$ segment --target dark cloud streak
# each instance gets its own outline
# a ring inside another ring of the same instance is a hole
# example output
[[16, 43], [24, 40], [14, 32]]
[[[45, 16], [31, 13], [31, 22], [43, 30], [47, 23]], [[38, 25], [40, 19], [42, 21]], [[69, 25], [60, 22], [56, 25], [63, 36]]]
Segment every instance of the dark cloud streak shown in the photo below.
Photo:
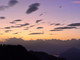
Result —
[[12, 27], [4, 27], [4, 29], [10, 29]]
[[23, 21], [20, 19], [16, 20], [13, 21]]
[[57, 29], [76, 29], [76, 27], [56, 27], [58, 28], [54, 28]]
[[31, 24], [28, 23], [24, 23], [26, 24], [22, 24], [19, 26], [26, 26]]
[[37, 27], [37, 29], [43, 29], [43, 27]]
[[45, 33], [43, 32], [41, 33], [31, 33], [28, 35], [40, 35]]
[[71, 23], [73, 24], [69, 24], [68, 26], [80, 26], [80, 23]]
[[62, 30], [49, 30], [52, 31], [64, 31]]
[[56, 24], [54, 25], [57, 26], [61, 25], [62, 24], [58, 23]]

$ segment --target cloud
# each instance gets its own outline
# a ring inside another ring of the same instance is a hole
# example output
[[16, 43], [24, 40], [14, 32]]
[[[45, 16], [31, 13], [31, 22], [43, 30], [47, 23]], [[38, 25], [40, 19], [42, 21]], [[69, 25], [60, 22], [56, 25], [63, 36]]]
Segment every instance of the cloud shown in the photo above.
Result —
[[58, 26], [62, 24], [58, 23], [52, 23], [49, 25], [53, 25]]
[[21, 26], [19, 26], [9, 26], [12, 28], [17, 28]]
[[20, 19], [16, 20], [13, 21], [23, 21]]
[[13, 33], [13, 34], [17, 34], [21, 32], [15, 32], [17, 33]]
[[9, 23], [13, 24], [17, 22], [22, 21], [21, 19], [17, 19], [19, 20], [15, 20]]
[[28, 27], [27, 27], [23, 30], [28, 30], [30, 28]]
[[11, 22], [9, 23], [14, 24], [16, 22]]
[[54, 25], [56, 23], [52, 23], [49, 25]]
[[10, 29], [12, 27], [4, 27], [4, 29]]
[[19, 2], [16, 0], [10, 0], [8, 4], [9, 7], [11, 7], [17, 4]]
[[32, 25], [29, 27], [34, 27], [36, 25]]
[[0, 19], [5, 19], [5, 17], [0, 17]]
[[26, 24], [18, 24], [18, 26], [9, 26], [12, 28], [19, 28], [30, 25], [29, 23], [24, 23]]
[[37, 35], [44, 34], [44, 32], [41, 33], [37, 32], [39, 33], [35, 32], [37, 33], [31, 33], [28, 35]]
[[23, 26], [21, 26], [11, 26], [11, 28], [19, 28]]
[[0, 10], [4, 11], [2, 10], [4, 10], [17, 4], [19, 2], [16, 0], [11, 0], [7, 3], [9, 4], [5, 6], [5, 5], [0, 6]]
[[29, 29], [29, 27], [26, 27], [26, 29]]
[[6, 30], [5, 32], [7, 32], [5, 33], [9, 32], [13, 30]]
[[37, 27], [37, 29], [43, 29], [43, 27]]
[[59, 6], [59, 8], [62, 8], [62, 6]]
[[25, 29], [23, 30], [27, 30], [29, 29]]
[[49, 35], [55, 35], [51, 33], [50, 33]]
[[45, 15], [43, 14], [47, 12], [44, 12], [39, 15], [40, 16]]
[[64, 31], [62, 30], [49, 30], [52, 31]]
[[0, 35], [3, 35], [1, 32]]
[[72, 1], [72, 3], [80, 3], [80, 1]]
[[57, 26], [61, 25], [62, 24], [58, 23], [56, 24], [54, 25]]
[[11, 38], [5, 39], [7, 40], [3, 43], [8, 44], [24, 44], [26, 42], [22, 39], [20, 38], [16, 38], [15, 37]]
[[71, 23], [73, 24], [69, 24], [68, 26], [80, 26], [80, 23]]
[[11, 26], [9, 27], [14, 28], [16, 26]]
[[36, 20], [36, 23], [38, 23], [42, 21], [43, 20]]
[[26, 26], [31, 24], [28, 23], [24, 23], [26, 24], [22, 24], [19, 26]]
[[38, 8], [40, 5], [40, 3], [33, 3], [35, 4], [31, 4], [29, 7], [29, 8], [26, 13], [29, 14], [37, 10], [38, 10]]
[[16, 33], [12, 33], [14, 34], [18, 34], [18, 32]]
[[56, 27], [58, 28], [54, 28], [57, 29], [76, 29], [76, 27]]
[[21, 28], [23, 26], [11, 26], [9, 27], [5, 27], [2, 29], [6, 29], [17, 28]]
[[44, 14], [42, 13], [38, 16], [42, 16]]
[[0, 10], [2, 10], [2, 11], [6, 9], [7, 8], [9, 7], [7, 6], [2, 5], [1, 7], [0, 5]]

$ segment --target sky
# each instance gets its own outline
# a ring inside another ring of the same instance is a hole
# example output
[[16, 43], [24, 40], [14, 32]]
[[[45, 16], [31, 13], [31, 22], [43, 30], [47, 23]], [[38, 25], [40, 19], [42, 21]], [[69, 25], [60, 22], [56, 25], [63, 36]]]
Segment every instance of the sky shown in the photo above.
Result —
[[12, 38], [12, 37], [21, 38], [25, 40], [29, 40], [44, 39], [59, 39], [64, 40], [76, 38], [74, 39], [80, 39], [80, 12], [79, 13], [80, 9], [80, 0], [0, 0], [0, 39], [1, 41], [5, 39]]

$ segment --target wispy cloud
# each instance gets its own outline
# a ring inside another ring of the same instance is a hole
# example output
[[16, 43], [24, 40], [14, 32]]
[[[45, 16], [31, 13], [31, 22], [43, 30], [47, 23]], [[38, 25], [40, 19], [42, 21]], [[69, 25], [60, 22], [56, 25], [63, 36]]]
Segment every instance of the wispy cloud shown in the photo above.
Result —
[[[18, 24], [14, 26], [6, 27], [4, 28], [6, 29], [15, 28], [19, 28], [30, 25], [29, 23], [26, 23], [22, 24]], [[16, 22], [12, 21], [14, 22], [9, 22], [13, 24]], [[20, 20], [15, 20], [18, 21]]]
[[16, 32], [12, 34], [18, 34], [22, 32]]
[[51, 23], [50, 26], [55, 24], [56, 23]]
[[17, 22], [23, 21], [20, 19], [16, 19], [18, 20], [15, 20], [9, 23], [14, 24]]
[[23, 26], [11, 26], [11, 28], [21, 28]]
[[25, 29], [23, 30], [27, 30], [29, 29]]
[[0, 35], [3, 35], [1, 32]]
[[6, 30], [5, 32], [7, 33], [13, 30]]
[[27, 26], [31, 24], [28, 23], [24, 23], [26, 24], [22, 24], [19, 26]]
[[18, 34], [18, 32], [14, 33], [12, 34]]
[[29, 35], [37, 35], [44, 34], [44, 32], [38, 32], [34, 33], [30, 33]]
[[27, 27], [23, 30], [29, 30], [29, 27]]
[[16, 0], [10, 0], [8, 4], [9, 7], [11, 7], [17, 4], [19, 2]]
[[50, 26], [55, 25], [53, 26], [58, 26], [62, 24], [60, 23], [51, 23]]
[[16, 22], [11, 22], [9, 23], [14, 24]]
[[46, 12], [44, 12], [39, 15], [39, 16], [43, 16]]
[[80, 1], [72, 1], [72, 3], [80, 3]]
[[52, 30], [49, 31], [62, 31], [64, 30], [59, 30], [56, 29]]
[[2, 10], [2, 11], [6, 9], [7, 8], [9, 7], [7, 6], [2, 5], [1, 7], [0, 5], [0, 10]]
[[36, 25], [32, 25], [29, 27], [34, 27]]

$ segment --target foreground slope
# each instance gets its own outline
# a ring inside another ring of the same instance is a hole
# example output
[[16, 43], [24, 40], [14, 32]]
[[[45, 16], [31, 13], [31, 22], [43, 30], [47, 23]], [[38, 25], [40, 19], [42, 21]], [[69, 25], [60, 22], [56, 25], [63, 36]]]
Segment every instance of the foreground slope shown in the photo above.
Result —
[[43, 52], [39, 52], [27, 51], [23, 46], [19, 45], [0, 45], [0, 60], [64, 60], [64, 59], [59, 58], [49, 55], [48, 54]]

